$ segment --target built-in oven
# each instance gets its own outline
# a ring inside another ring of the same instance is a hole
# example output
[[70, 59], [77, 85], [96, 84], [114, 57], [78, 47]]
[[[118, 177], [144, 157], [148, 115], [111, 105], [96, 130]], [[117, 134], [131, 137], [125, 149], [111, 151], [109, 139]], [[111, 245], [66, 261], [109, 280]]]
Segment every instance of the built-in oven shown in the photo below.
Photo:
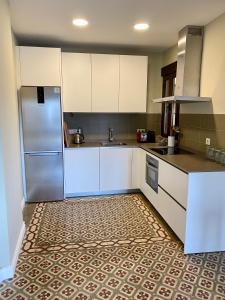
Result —
[[158, 192], [158, 164], [159, 166], [158, 160], [148, 155], [146, 155], [146, 182], [157, 194]]

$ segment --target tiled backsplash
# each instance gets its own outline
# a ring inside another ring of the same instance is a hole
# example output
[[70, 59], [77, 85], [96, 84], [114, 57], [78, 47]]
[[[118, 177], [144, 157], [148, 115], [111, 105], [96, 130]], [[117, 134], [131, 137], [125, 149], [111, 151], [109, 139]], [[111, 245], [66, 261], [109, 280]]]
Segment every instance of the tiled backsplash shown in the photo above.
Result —
[[64, 119], [67, 123], [69, 128], [77, 128], [79, 127], [83, 128], [84, 134], [86, 140], [106, 140], [108, 137], [108, 128], [114, 128], [114, 135], [115, 139], [121, 140], [126, 139], [136, 139], [136, 128], [146, 128], [147, 114], [135, 114], [113, 113], [64, 113]]
[[[149, 114], [115, 113], [64, 113], [64, 119], [68, 124], [69, 128], [75, 128], [82, 127], [83, 129], [86, 140], [106, 140], [108, 137], [108, 128], [114, 128], [114, 137], [119, 140], [128, 139], [136, 139], [136, 128], [144, 128], [154, 130], [156, 134], [160, 134], [161, 118], [161, 114]], [[181, 130], [180, 145], [186, 147], [199, 151], [204, 152], [206, 148], [205, 143], [206, 138], [211, 138], [211, 145], [220, 148], [225, 148], [225, 115], [214, 114], [180, 114], [180, 128]]]
[[180, 114], [180, 126], [181, 132], [180, 145], [191, 148], [198, 151], [204, 152], [206, 148], [205, 141], [206, 137], [211, 139], [211, 145], [216, 147], [225, 149], [225, 115], [219, 114]]

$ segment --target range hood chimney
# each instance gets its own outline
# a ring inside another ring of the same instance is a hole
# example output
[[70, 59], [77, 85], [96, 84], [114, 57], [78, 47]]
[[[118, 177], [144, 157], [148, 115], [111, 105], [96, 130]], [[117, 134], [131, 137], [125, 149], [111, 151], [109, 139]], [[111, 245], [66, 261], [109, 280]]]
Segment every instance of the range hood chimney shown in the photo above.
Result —
[[188, 25], [182, 29], [179, 33], [178, 47], [177, 60], [177, 68], [176, 85], [175, 89], [174, 96], [166, 97], [152, 100], [156, 103], [162, 103], [166, 102], [183, 104], [184, 103], [192, 103], [207, 102], [211, 101], [211, 97], [200, 97], [200, 87], [201, 65], [202, 58], [203, 38], [203, 27], [199, 26], [192, 26]]

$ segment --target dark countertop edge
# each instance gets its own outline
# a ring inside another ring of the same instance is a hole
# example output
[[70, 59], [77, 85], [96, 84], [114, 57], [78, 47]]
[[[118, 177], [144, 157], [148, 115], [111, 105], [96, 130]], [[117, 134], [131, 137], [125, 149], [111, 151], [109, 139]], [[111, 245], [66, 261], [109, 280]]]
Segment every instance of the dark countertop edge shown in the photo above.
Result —
[[176, 157], [182, 157], [184, 158], [188, 156], [194, 156], [194, 159], [196, 159], [203, 163], [203, 164], [207, 162], [207, 163], [215, 165], [212, 169], [208, 168], [204, 170], [200, 168], [195, 170], [191, 168], [190, 169], [186, 168], [183, 168], [181, 165], [171, 161], [168, 158], [172, 156], [168, 155], [160, 155], [159, 153], [155, 152], [149, 148], [159, 147], [159, 144], [155, 143], [140, 143], [135, 140], [119, 140], [114, 142], [124, 142], [128, 145], [119, 145], [110, 147], [108, 146], [103, 146], [101, 143], [105, 141], [86, 142], [81, 144], [72, 144], [70, 147], [64, 148], [65, 150], [70, 149], [92, 148], [119, 148], [117, 147], [123, 148], [134, 147], [140, 148], [145, 151], [151, 154], [167, 163], [185, 173], [185, 174], [198, 173], [216, 172], [220, 173], [221, 172], [225, 172], [225, 168], [221, 165], [219, 165], [215, 162], [207, 160], [202, 153], [196, 152], [195, 151], [191, 149], [186, 149], [193, 153], [194, 154], [180, 154]]
[[207, 159], [202, 155], [204, 154], [196, 153], [192, 150], [192, 153], [194, 154], [180, 154], [176, 157], [183, 158], [193, 156], [194, 156], [194, 159], [198, 160], [203, 164], [207, 162], [207, 163], [215, 165], [215, 167], [204, 169], [199, 168], [195, 170], [190, 168], [191, 169], [184, 168], [180, 165], [175, 162], [170, 161], [168, 158], [172, 156], [168, 155], [161, 155], [158, 153], [150, 149], [146, 149], [146, 147], [145, 145], [141, 145], [140, 148], [169, 164], [174, 167], [178, 169], [186, 174], [197, 173], [218, 173], [225, 172], [225, 167], [213, 161], [211, 161]]

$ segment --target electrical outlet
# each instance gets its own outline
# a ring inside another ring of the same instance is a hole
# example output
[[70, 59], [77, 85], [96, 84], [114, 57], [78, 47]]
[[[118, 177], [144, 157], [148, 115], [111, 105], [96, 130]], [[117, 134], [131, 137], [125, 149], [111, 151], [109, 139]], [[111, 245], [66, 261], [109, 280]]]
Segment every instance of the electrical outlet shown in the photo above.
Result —
[[210, 138], [206, 138], [206, 139], [205, 141], [206, 145], [210, 146], [210, 141], [211, 143]]

